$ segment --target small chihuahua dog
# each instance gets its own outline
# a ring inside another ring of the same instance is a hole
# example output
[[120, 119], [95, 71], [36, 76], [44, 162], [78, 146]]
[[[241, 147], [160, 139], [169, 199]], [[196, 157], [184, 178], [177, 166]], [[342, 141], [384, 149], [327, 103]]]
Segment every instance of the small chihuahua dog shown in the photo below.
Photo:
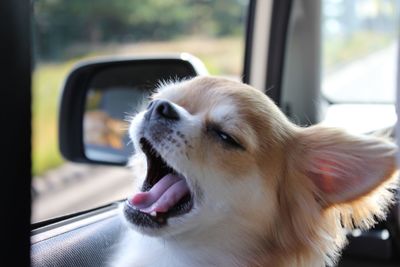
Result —
[[201, 267], [206, 266], [317, 266], [334, 265], [346, 243], [346, 233], [353, 228], [368, 229], [379, 219], [383, 219], [393, 199], [394, 188], [397, 184], [397, 170], [395, 162], [396, 146], [388, 141], [370, 136], [353, 136], [339, 129], [318, 125], [302, 128], [291, 123], [279, 109], [265, 94], [245, 84], [217, 77], [197, 77], [188, 81], [162, 84], [147, 108], [133, 118], [128, 132], [137, 150], [131, 161], [136, 177], [136, 190], [123, 205], [124, 222], [129, 226], [112, 261], [113, 266]]

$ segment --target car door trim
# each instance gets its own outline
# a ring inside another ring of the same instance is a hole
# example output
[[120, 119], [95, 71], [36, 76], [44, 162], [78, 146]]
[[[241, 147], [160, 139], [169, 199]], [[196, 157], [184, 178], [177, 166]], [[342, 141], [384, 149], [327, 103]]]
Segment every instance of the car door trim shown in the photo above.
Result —
[[106, 206], [106, 207], [89, 212], [60, 221], [36, 229], [31, 232], [31, 242], [32, 244], [69, 232], [108, 218], [118, 215], [119, 211], [118, 206], [120, 205], [116, 203], [115, 204]]

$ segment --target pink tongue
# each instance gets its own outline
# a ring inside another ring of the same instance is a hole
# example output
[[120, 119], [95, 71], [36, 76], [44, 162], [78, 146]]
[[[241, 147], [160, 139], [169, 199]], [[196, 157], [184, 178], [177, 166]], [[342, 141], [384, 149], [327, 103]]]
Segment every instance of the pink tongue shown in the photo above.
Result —
[[189, 189], [186, 182], [184, 178], [177, 175], [172, 174], [168, 174], [162, 178], [152, 187], [150, 191], [146, 192], [142, 192], [135, 195], [130, 201], [131, 204], [142, 211], [146, 213], [159, 212], [166, 212], [172, 207], [184, 196], [189, 193]]

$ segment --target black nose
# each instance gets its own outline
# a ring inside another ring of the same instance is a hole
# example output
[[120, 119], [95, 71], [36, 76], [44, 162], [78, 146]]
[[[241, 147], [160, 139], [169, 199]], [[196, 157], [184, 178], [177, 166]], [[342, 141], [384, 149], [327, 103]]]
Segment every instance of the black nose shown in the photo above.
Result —
[[148, 111], [151, 117], [153, 117], [153, 116], [171, 120], [179, 120], [179, 115], [175, 108], [174, 108], [170, 102], [163, 100], [155, 100], [150, 103], [148, 107]]

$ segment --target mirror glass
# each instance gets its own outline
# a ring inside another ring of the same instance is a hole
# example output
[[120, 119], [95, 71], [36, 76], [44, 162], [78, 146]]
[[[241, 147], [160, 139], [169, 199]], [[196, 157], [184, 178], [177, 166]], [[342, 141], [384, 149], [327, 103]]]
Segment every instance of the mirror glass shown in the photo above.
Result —
[[88, 159], [101, 162], [126, 163], [129, 157], [135, 151], [129, 138], [128, 131], [130, 118], [145, 108], [149, 100], [149, 97], [160, 81], [173, 79], [177, 80], [195, 76], [193, 68], [186, 64], [179, 64], [172, 62], [168, 63], [162, 62], [130, 62], [121, 64], [112, 64], [96, 70], [89, 83], [86, 99], [83, 121], [83, 137], [85, 154]]

